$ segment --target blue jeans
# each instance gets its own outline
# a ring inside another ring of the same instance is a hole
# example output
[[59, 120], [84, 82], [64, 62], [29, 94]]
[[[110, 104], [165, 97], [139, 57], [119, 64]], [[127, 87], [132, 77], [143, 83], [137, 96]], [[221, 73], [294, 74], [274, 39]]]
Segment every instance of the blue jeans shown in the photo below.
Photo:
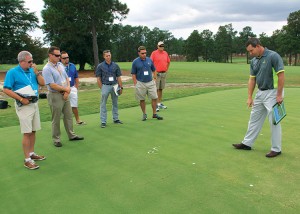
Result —
[[107, 121], [107, 110], [106, 105], [109, 94], [111, 95], [112, 103], [112, 111], [113, 121], [119, 120], [118, 119], [118, 96], [114, 93], [113, 89], [113, 85], [102, 85], [101, 92], [102, 96], [101, 94], [100, 111], [100, 117], [101, 123], [106, 123]]

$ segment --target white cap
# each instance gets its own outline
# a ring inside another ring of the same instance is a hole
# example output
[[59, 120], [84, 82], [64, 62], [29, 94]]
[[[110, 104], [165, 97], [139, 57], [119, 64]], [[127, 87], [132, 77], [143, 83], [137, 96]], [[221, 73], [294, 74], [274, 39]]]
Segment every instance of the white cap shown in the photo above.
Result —
[[163, 41], [159, 41], [157, 45], [160, 46], [160, 45], [164, 45], [164, 42]]

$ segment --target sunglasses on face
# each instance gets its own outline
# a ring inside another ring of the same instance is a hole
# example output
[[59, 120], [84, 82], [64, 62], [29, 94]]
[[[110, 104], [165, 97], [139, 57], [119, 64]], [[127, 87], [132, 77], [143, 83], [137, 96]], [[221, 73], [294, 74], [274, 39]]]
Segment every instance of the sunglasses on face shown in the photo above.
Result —
[[31, 61], [27, 61], [28, 64], [33, 63], [33, 60], [29, 60]]
[[69, 57], [62, 57], [64, 58], [60, 58], [63, 59], [69, 59]]
[[60, 57], [62, 55], [58, 54], [53, 54], [52, 52], [52, 56], [53, 55], [56, 57]]
[[164, 47], [164, 45], [160, 45], [159, 47]]
[[139, 53], [143, 55], [145, 54], [148, 53], [146, 52], [141, 53], [143, 52]]

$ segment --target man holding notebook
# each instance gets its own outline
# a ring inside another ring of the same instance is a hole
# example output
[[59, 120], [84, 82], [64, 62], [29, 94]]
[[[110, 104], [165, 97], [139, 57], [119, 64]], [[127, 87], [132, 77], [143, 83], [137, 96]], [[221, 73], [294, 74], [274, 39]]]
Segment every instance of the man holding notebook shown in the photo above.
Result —
[[[269, 158], [275, 157], [281, 154], [281, 142], [282, 136], [280, 123], [276, 125], [273, 124], [272, 109], [276, 103], [280, 104], [283, 102], [284, 72], [284, 68], [283, 61], [279, 54], [262, 46], [258, 38], [250, 38], [246, 44], [246, 49], [253, 58], [250, 65], [250, 77], [248, 83], [248, 98], [247, 103], [248, 107], [252, 107], [247, 131], [243, 141], [238, 144], [232, 144], [236, 149], [251, 150], [252, 147], [264, 123], [266, 117], [268, 116], [272, 134], [271, 143], [271, 151], [265, 156]], [[256, 84], [258, 89], [254, 101], [252, 97]]]

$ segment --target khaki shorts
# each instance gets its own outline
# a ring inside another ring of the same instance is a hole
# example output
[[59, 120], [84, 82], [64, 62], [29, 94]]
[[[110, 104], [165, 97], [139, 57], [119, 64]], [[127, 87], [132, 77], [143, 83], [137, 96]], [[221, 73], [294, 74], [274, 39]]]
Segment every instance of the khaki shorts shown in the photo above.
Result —
[[162, 73], [157, 72], [157, 74], [156, 85], [157, 89], [164, 89], [166, 84], [166, 79], [167, 73], [168, 72]]
[[31, 133], [32, 131], [36, 131], [41, 129], [40, 118], [38, 103], [31, 103], [27, 105], [24, 105], [20, 107], [19, 108], [15, 102], [15, 107], [17, 115], [19, 119], [21, 131], [21, 133]]
[[146, 83], [138, 81], [135, 87], [136, 95], [136, 99], [139, 100], [145, 100], [146, 98], [146, 96], [147, 94], [150, 99], [158, 99], [156, 86], [154, 81], [153, 80], [151, 81]]

